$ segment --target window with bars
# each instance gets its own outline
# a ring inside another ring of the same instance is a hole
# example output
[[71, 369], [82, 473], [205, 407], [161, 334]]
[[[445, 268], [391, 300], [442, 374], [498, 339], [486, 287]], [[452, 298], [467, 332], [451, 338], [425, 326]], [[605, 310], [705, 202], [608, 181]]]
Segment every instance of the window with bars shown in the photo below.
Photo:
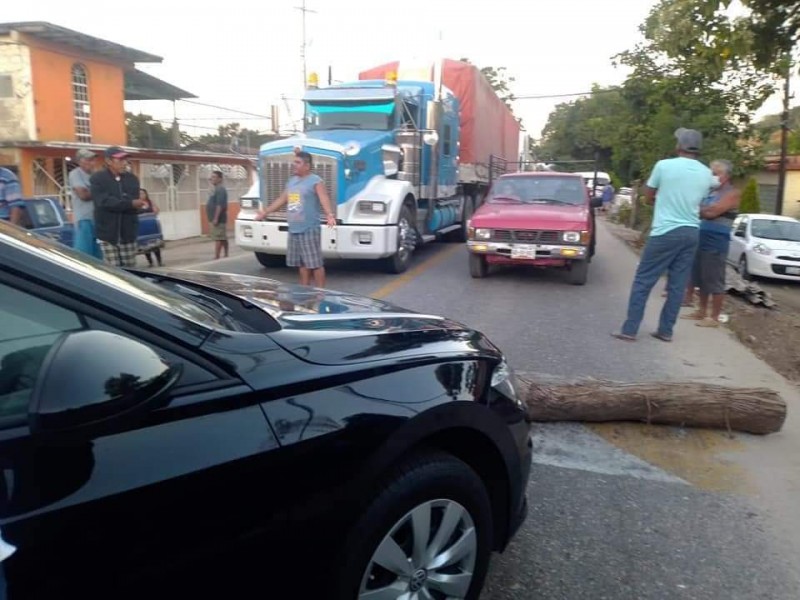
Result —
[[87, 72], [85, 66], [81, 64], [75, 64], [72, 68], [72, 82], [74, 117], [76, 138], [77, 142], [91, 143], [90, 105]]

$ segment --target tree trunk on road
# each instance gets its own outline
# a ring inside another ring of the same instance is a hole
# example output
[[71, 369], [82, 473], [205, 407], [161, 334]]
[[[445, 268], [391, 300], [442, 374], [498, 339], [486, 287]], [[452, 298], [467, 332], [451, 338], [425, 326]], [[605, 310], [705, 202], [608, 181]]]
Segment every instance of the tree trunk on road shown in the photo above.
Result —
[[670, 382], [624, 383], [589, 379], [575, 382], [557, 382], [537, 383], [522, 379], [522, 396], [526, 402], [529, 418], [533, 421], [584, 421], [588, 422], [633, 421], [669, 425], [715, 428], [761, 434], [776, 432], [780, 430], [785, 420], [787, 411], [786, 403], [777, 392], [763, 388], [735, 388], [695, 382]]

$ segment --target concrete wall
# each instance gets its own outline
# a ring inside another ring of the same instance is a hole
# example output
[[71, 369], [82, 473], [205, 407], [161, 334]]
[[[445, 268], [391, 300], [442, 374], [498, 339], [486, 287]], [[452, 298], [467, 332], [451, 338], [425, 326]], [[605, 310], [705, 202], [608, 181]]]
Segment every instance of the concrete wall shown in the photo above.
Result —
[[0, 97], [0, 141], [27, 141], [35, 139], [35, 128], [33, 90], [31, 71], [31, 60], [29, 48], [18, 40], [16, 35], [0, 36]]

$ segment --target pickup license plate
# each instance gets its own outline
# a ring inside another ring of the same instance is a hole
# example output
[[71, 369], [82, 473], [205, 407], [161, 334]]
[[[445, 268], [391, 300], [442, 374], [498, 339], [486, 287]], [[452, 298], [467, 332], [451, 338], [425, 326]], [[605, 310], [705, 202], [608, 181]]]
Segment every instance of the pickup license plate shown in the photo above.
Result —
[[791, 275], [800, 275], [800, 267], [787, 267], [786, 270], [786, 274]]
[[537, 250], [538, 246], [532, 245], [516, 245], [511, 247], [511, 259], [535, 259], [537, 256]]
[[252, 208], [253, 206], [253, 200], [251, 199], [241, 199], [241, 207], [244, 208]]

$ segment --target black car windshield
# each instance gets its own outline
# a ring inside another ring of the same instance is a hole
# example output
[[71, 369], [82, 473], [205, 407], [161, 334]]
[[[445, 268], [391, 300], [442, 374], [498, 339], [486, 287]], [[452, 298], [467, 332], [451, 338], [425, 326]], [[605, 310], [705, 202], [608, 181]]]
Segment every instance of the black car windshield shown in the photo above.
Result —
[[765, 239], [800, 242], [800, 222], [794, 221], [788, 221], [773, 219], [754, 219], [752, 222], [751, 231], [753, 236]]
[[501, 203], [511, 201], [529, 204], [539, 203], [544, 204], [585, 205], [587, 201], [586, 191], [581, 178], [573, 176], [539, 176], [519, 175], [521, 176], [502, 177], [493, 184], [488, 196], [490, 203]]
[[217, 311], [194, 300], [187, 294], [181, 294], [124, 270], [107, 265], [103, 262], [36, 234], [19, 230], [14, 227], [0, 225], [0, 239], [25, 251], [38, 255], [47, 260], [86, 277], [123, 291], [128, 294], [172, 313], [180, 317], [209, 327], [227, 329], [225, 321]]

